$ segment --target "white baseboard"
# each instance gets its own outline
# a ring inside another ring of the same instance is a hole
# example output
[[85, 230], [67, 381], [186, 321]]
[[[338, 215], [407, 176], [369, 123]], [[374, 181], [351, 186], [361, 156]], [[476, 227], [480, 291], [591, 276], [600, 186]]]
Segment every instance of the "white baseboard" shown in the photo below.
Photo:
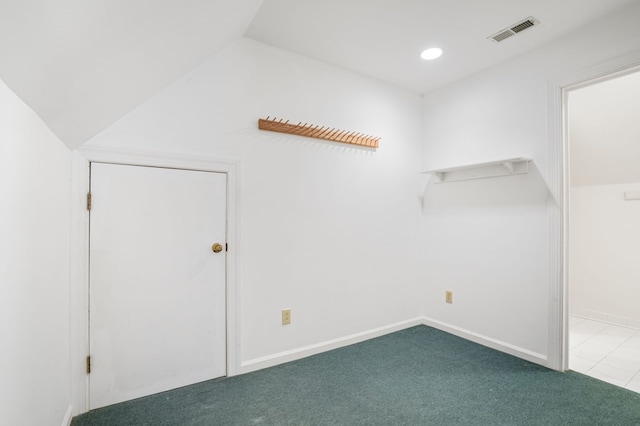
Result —
[[452, 325], [431, 318], [423, 317], [423, 324], [446, 332], [479, 344], [543, 366], [548, 366], [548, 361], [546, 356], [508, 343], [504, 342]]
[[378, 328], [315, 344], [246, 361], [241, 364], [240, 374], [243, 374], [307, 357], [313, 355], [357, 343], [418, 325], [424, 325], [438, 329], [465, 339], [543, 366], [548, 366], [547, 357], [541, 354], [504, 342], [455, 326], [427, 317], [419, 317], [413, 319]]
[[633, 329], [640, 330], [640, 319], [626, 317], [615, 314], [585, 309], [576, 309], [574, 308], [570, 310], [569, 315], [597, 321]]
[[61, 424], [61, 426], [70, 426], [72, 419], [73, 406], [70, 403], [69, 405], [66, 412]]
[[353, 344], [415, 326], [423, 324], [422, 317], [413, 319], [374, 329], [311, 345], [258, 358], [242, 362], [240, 374], [246, 373], [292, 361]]

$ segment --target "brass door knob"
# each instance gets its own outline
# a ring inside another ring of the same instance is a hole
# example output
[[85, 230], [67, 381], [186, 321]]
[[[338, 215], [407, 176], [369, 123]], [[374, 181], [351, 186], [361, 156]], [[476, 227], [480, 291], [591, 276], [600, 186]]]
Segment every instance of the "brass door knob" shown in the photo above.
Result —
[[218, 253], [222, 251], [223, 250], [223, 246], [219, 243], [214, 243], [212, 246], [212, 250], [214, 253]]

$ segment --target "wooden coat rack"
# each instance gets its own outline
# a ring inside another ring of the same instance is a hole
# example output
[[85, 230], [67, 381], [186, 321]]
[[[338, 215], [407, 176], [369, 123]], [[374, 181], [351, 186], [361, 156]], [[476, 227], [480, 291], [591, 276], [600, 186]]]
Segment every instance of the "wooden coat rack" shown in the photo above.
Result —
[[314, 126], [306, 123], [290, 124], [288, 120], [284, 123], [282, 119], [278, 121], [277, 118], [271, 119], [268, 117], [265, 119], [258, 119], [258, 125], [259, 129], [315, 138], [356, 145], [374, 148], [378, 148], [378, 143], [381, 138], [366, 135], [359, 133], [346, 131], [328, 127]]

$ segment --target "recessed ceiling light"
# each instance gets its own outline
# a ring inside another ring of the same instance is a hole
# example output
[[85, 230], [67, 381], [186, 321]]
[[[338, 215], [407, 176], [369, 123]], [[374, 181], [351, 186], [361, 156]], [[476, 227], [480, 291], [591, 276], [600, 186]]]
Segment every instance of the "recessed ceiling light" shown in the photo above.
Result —
[[444, 51], [440, 48], [436, 47], [432, 47], [425, 50], [420, 55], [422, 59], [427, 60], [432, 60], [437, 58], [441, 56], [443, 52]]

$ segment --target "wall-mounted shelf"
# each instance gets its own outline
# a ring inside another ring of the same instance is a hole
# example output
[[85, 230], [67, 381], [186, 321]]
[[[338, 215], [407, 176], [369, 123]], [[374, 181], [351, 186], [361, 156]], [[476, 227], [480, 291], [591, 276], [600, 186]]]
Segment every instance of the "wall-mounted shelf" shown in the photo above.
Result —
[[470, 164], [447, 168], [437, 169], [425, 171], [422, 173], [434, 175], [435, 179], [434, 183], [439, 183], [477, 179], [524, 174], [528, 173], [528, 166], [531, 159], [526, 157], [518, 157], [507, 159], [480, 163]]

